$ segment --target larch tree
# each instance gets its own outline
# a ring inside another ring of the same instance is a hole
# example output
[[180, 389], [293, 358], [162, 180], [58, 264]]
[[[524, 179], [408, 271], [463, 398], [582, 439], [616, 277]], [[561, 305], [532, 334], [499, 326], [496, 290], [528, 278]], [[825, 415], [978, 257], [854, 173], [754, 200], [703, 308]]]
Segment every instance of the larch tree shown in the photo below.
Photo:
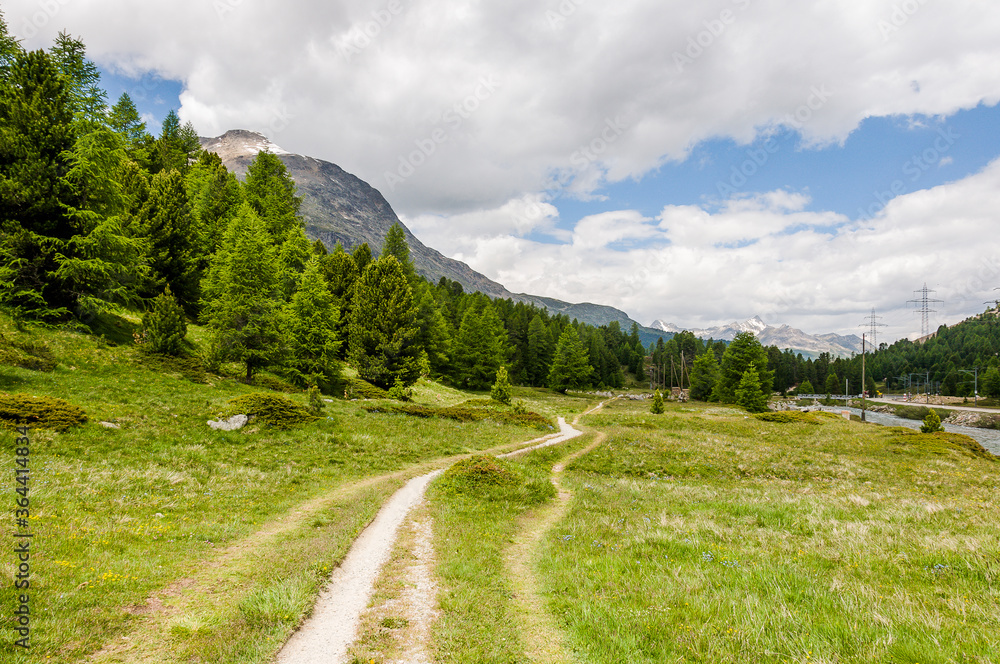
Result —
[[227, 230], [222, 245], [213, 260], [204, 284], [203, 317], [214, 334], [214, 346], [218, 359], [244, 363], [246, 383], [251, 383], [255, 371], [281, 361], [284, 356], [282, 314], [283, 302], [280, 291], [278, 263], [275, 250], [266, 226], [251, 206], [244, 203]]
[[699, 401], [709, 401], [719, 376], [719, 367], [713, 352], [709, 350], [695, 358], [690, 377], [690, 398]]
[[339, 376], [339, 364], [337, 360], [337, 352], [340, 345], [337, 335], [339, 313], [320, 270], [319, 257], [314, 257], [308, 261], [302, 274], [299, 285], [286, 308], [286, 328], [289, 347], [288, 358], [288, 367], [296, 384], [302, 387], [316, 386], [328, 393]]
[[740, 332], [726, 348], [720, 366], [719, 377], [713, 390], [712, 400], [727, 403], [735, 403], [736, 397], [735, 392], [746, 370], [753, 365], [758, 375], [761, 389], [767, 396], [771, 393], [773, 381], [773, 372], [767, 370], [768, 358], [766, 351], [755, 336], [749, 332]]

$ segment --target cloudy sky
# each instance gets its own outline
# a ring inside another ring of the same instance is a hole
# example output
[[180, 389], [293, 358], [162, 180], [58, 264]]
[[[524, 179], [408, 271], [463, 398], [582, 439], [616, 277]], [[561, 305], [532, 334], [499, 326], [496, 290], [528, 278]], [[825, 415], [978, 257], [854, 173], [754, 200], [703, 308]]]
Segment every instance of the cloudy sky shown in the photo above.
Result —
[[918, 335], [921, 317], [905, 304], [925, 282], [939, 300], [932, 327], [980, 312], [1000, 284], [1000, 5], [982, 0], [347, 0], [285, 2], [263, 0], [3, 0], [6, 22], [29, 48], [46, 48], [60, 29], [83, 39], [113, 99], [127, 90], [156, 125], [171, 107], [208, 137], [236, 127], [261, 131], [285, 149], [333, 161], [376, 186], [423, 242], [465, 262], [515, 291], [614, 305], [646, 325], [657, 318], [694, 328], [755, 316], [815, 332], [857, 332], [872, 308], [883, 318], [882, 339]]

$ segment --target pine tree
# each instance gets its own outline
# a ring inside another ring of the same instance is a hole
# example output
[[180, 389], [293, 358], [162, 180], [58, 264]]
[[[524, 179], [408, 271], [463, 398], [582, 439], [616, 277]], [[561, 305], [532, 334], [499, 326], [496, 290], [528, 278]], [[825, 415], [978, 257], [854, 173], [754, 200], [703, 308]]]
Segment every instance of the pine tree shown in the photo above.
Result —
[[10, 35], [7, 25], [4, 18], [2, 9], [0, 9], [0, 88], [5, 84], [10, 73], [10, 71], [18, 57], [23, 54], [23, 50], [18, 39]]
[[944, 431], [940, 418], [934, 409], [930, 409], [922, 424], [920, 431], [923, 433], [933, 433], [941, 431]]
[[442, 312], [441, 306], [435, 298], [433, 291], [424, 281], [418, 282], [415, 290], [416, 310], [416, 322], [419, 330], [416, 341], [425, 353], [431, 372], [440, 375], [448, 370], [452, 344], [452, 338], [449, 326]]
[[150, 158], [152, 162], [151, 169], [153, 173], [172, 170], [185, 171], [187, 166], [188, 156], [181, 133], [181, 127], [179, 118], [174, 110], [170, 110], [161, 125], [161, 134], [153, 145], [153, 150]]
[[735, 391], [748, 367], [752, 364], [757, 372], [761, 391], [768, 396], [771, 392], [773, 381], [773, 372], [767, 370], [768, 362], [767, 353], [755, 336], [749, 332], [740, 332], [728, 346], [723, 354], [720, 366], [719, 378], [713, 390], [712, 400], [727, 403], [735, 403]]
[[996, 399], [1000, 398], [1000, 370], [994, 366], [987, 370], [982, 379], [982, 389], [984, 394], [991, 399]]
[[140, 215], [143, 234], [148, 240], [148, 259], [151, 270], [149, 285], [145, 289], [147, 295], [157, 292], [168, 286], [189, 315], [196, 315], [199, 298], [198, 285], [200, 280], [194, 255], [191, 210], [184, 179], [177, 170], [157, 172], [150, 184], [149, 195]]
[[743, 374], [735, 392], [735, 403], [744, 408], [749, 412], [754, 413], [766, 412], [768, 397], [762, 390], [759, 373], [752, 362]]
[[650, 412], [653, 414], [660, 414], [664, 413], [664, 402], [661, 394], [659, 390], [655, 390]]
[[297, 289], [286, 309], [286, 328], [289, 342], [288, 365], [294, 382], [301, 387], [318, 386], [328, 392], [340, 374], [336, 357], [340, 343], [336, 335], [339, 313], [320, 271], [319, 258], [314, 256], [306, 265]]
[[506, 367], [500, 367], [496, 374], [496, 379], [491, 389], [491, 398], [492, 400], [505, 405], [510, 405], [512, 396], [512, 388]]
[[338, 242], [334, 251], [321, 259], [320, 268], [336, 306], [341, 313], [336, 334], [342, 343], [338, 355], [339, 359], [346, 359], [349, 346], [349, 326], [352, 315], [355, 285], [360, 275], [357, 268], [357, 263], [343, 251]]
[[60, 32], [50, 52], [53, 60], [69, 85], [70, 107], [75, 117], [76, 122], [81, 124], [84, 131], [88, 131], [106, 122], [107, 95], [100, 85], [100, 73], [95, 64], [85, 57], [85, 47], [82, 41], [74, 38], [64, 32]]
[[180, 355], [183, 349], [183, 341], [186, 335], [187, 327], [184, 312], [173, 296], [168, 285], [163, 293], [155, 298], [149, 311], [142, 317], [142, 328], [144, 332], [144, 343], [149, 351], [162, 354], [175, 356]]
[[353, 250], [352, 256], [356, 264], [359, 274], [363, 273], [366, 268], [373, 259], [373, 255], [366, 241]]
[[419, 280], [410, 254], [410, 249], [406, 239], [403, 227], [398, 223], [394, 223], [386, 234], [382, 249], [380, 256], [383, 257], [391, 255], [396, 257], [408, 281], [412, 286]]
[[815, 389], [812, 383], [807, 379], [800, 383], [796, 391], [799, 394], [815, 394]]
[[185, 185], [191, 206], [192, 246], [198, 273], [203, 274], [212, 256], [218, 249], [227, 228], [239, 210], [242, 199], [242, 188], [236, 176], [228, 171], [217, 154], [202, 152], [197, 162], [190, 168], [185, 176]]
[[245, 365], [245, 381], [251, 384], [254, 371], [280, 361], [284, 353], [278, 263], [270, 237], [263, 222], [250, 205], [244, 204], [227, 230], [221, 247], [213, 260], [204, 284], [205, 295], [203, 316], [214, 333], [216, 350], [220, 359], [238, 361]]
[[696, 358], [690, 376], [690, 398], [699, 401], [709, 401], [719, 375], [719, 369], [714, 353], [709, 350]]
[[828, 398], [834, 394], [839, 393], [841, 384], [835, 372], [831, 371], [826, 377], [825, 386], [825, 390]]
[[301, 199], [297, 194], [297, 188], [286, 167], [278, 156], [267, 151], [262, 151], [257, 153], [247, 170], [243, 191], [244, 198], [264, 221], [270, 234], [276, 243], [280, 244], [286, 241], [292, 232], [302, 226], [300, 215]]
[[110, 111], [108, 118], [108, 125], [120, 136], [129, 152], [141, 148], [147, 135], [146, 125], [132, 99], [127, 92], [121, 95]]
[[356, 284], [349, 336], [349, 358], [361, 378], [385, 389], [392, 387], [398, 378], [406, 387], [416, 382], [420, 374], [421, 350], [415, 341], [418, 331], [415, 320], [415, 309], [412, 299], [412, 291], [397, 260], [391, 256], [370, 263]]
[[589, 384], [593, 370], [590, 365], [586, 350], [581, 343], [577, 331], [573, 325], [567, 325], [560, 336], [555, 352], [553, 361], [548, 378], [549, 388], [564, 393], [569, 389], [582, 387]]
[[506, 361], [507, 342], [505, 330], [491, 302], [483, 295], [481, 300], [465, 312], [454, 346], [454, 378], [461, 386], [475, 390], [485, 390], [491, 385], [498, 370]]
[[526, 363], [529, 384], [533, 386], [538, 387], [546, 385], [554, 350], [554, 345], [548, 329], [539, 314], [535, 314], [528, 327], [528, 349]]

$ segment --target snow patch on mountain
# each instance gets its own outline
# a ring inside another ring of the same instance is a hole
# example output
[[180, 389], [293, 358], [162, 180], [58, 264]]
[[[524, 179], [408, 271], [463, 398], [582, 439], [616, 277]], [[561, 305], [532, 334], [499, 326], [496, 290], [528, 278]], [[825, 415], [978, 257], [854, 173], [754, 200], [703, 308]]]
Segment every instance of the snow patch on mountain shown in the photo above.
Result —
[[813, 356], [823, 353], [829, 353], [834, 356], [848, 357], [861, 351], [861, 338], [855, 335], [839, 335], [835, 334], [811, 335], [787, 325], [769, 326], [758, 315], [744, 321], [735, 321], [726, 325], [707, 329], [683, 328], [671, 323], [657, 320], [652, 323], [651, 328], [673, 333], [688, 331], [700, 338], [707, 339], [731, 341], [741, 332], [751, 332], [764, 346], [775, 346], [782, 350], [787, 349]]

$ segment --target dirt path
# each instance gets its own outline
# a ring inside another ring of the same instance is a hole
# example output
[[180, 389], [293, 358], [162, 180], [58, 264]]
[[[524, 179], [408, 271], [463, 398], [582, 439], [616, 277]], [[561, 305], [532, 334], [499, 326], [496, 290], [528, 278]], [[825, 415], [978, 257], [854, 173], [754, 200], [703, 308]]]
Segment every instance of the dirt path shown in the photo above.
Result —
[[[510, 572], [522, 635], [527, 657], [532, 661], [547, 664], [568, 664], [572, 661], [567, 652], [562, 632], [547, 609], [534, 568], [542, 538], [565, 517], [573, 494], [559, 481], [564, 468], [575, 459], [590, 452], [603, 442], [607, 436], [603, 433], [598, 433], [593, 442], [586, 447], [573, 453], [554, 466], [552, 470], [552, 480], [557, 490], [556, 500], [524, 518], [521, 531], [505, 555], [506, 566]], [[603, 403], [583, 415], [594, 412], [602, 407]], [[579, 421], [579, 416], [574, 419], [574, 424]]]
[[[276, 664], [319, 664], [338, 663], [344, 660], [349, 648], [356, 638], [362, 613], [368, 604], [376, 581], [393, 549], [399, 529], [409, 513], [420, 501], [430, 481], [442, 471], [438, 470], [413, 479], [389, 499], [372, 522], [360, 535], [320, 596], [311, 615], [299, 630], [288, 640], [276, 659]], [[560, 432], [529, 441], [517, 450], [498, 456], [511, 456], [568, 440], [583, 433], [569, 426], [561, 416], [558, 420]], [[433, 582], [418, 584], [407, 598], [409, 605], [433, 609], [436, 591]], [[412, 628], [423, 633], [416, 638], [407, 638], [413, 644], [407, 655], [406, 662], [422, 662], [425, 655], [423, 647], [429, 636], [429, 618], [426, 627], [419, 619]], [[429, 529], [423, 528], [416, 544], [423, 549], [420, 558], [433, 559]]]

